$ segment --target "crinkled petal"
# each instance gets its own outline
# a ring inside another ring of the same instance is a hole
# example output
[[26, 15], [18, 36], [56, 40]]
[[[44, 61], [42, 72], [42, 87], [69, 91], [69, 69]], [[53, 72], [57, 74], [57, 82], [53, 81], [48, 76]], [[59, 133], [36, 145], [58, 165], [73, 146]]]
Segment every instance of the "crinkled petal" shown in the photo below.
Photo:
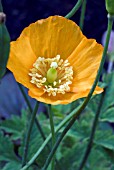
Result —
[[73, 67], [73, 81], [72, 86], [74, 86], [78, 91], [82, 91], [87, 89], [91, 87], [93, 83], [97, 73], [101, 60], [103, 49], [103, 47], [95, 41], [96, 40], [84, 38], [82, 41], [74, 51], [68, 58], [68, 59], [70, 63]]
[[48, 18], [43, 20], [43, 19], [36, 22], [30, 25], [29, 27], [25, 28], [21, 35], [22, 39], [25, 35], [25, 37], [29, 37], [30, 43], [32, 48], [34, 52], [37, 57], [41, 56], [42, 57], [47, 57], [51, 58], [56, 56], [58, 54], [62, 57], [60, 58], [66, 59], [74, 50], [82, 40], [84, 37], [79, 27], [72, 21], [60, 16], [52, 16]]

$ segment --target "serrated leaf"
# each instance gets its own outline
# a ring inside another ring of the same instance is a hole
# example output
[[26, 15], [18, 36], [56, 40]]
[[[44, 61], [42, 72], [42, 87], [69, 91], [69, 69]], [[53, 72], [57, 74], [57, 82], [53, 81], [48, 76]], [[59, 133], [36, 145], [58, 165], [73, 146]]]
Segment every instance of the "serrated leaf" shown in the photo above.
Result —
[[0, 161], [7, 161], [16, 160], [17, 161], [18, 160], [14, 152], [13, 144], [8, 136], [4, 136], [2, 132], [0, 132]]
[[21, 139], [22, 137], [23, 132], [25, 127], [26, 121], [26, 113], [24, 110], [23, 113], [20, 118], [18, 115], [12, 115], [11, 119], [7, 119], [1, 122], [1, 126], [0, 129], [5, 130], [5, 132], [10, 133], [11, 135], [11, 139], [14, 140]]

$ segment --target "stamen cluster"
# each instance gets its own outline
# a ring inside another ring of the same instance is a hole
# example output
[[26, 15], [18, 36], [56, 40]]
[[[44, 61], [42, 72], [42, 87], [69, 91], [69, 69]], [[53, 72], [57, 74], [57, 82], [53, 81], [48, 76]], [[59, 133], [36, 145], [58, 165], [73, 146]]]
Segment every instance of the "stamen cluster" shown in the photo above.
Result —
[[[51, 95], [56, 96], [57, 93], [65, 94], [65, 92], [69, 92], [70, 90], [70, 86], [68, 85], [72, 84], [73, 76], [73, 69], [69, 62], [67, 61], [69, 60], [64, 60], [60, 58], [60, 55], [57, 55], [57, 56], [53, 58], [49, 58], [39, 57], [38, 58], [34, 64], [33, 63], [33, 68], [31, 69], [30, 70], [29, 76], [31, 76], [31, 78], [30, 82], [34, 84], [39, 88], [43, 88], [44, 92], [47, 92], [49, 96]], [[57, 73], [57, 78], [51, 83], [49, 83], [47, 77], [47, 73], [50, 68], [52, 68], [56, 69]]]

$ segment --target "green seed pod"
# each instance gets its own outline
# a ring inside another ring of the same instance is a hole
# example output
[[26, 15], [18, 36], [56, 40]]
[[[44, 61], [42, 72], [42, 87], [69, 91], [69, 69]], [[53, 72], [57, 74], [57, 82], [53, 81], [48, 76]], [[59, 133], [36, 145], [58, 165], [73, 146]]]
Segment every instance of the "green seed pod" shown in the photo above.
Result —
[[5, 15], [2, 11], [2, 7], [1, 2], [0, 0], [0, 79], [2, 78], [5, 73], [6, 69], [6, 67], [8, 59], [10, 48], [10, 38], [9, 34], [5, 25], [5, 20], [6, 16]]
[[105, 0], [106, 5], [106, 9], [107, 11], [110, 15], [114, 15], [114, 0]]
[[49, 83], [52, 83], [56, 80], [57, 76], [57, 70], [54, 68], [50, 68], [47, 72], [47, 79]]

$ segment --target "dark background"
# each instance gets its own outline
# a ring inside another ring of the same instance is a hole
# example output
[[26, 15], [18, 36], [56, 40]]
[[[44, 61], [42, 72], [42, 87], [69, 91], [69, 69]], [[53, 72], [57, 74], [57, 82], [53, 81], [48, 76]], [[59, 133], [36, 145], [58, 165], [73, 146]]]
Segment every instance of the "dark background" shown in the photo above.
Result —
[[[46, 18], [51, 15], [59, 15], [64, 16], [70, 11], [77, 1], [78, 0], [2, 0], [3, 7], [5, 12], [7, 16], [7, 27], [11, 36], [11, 40], [15, 40], [20, 34], [25, 27], [39, 19], [44, 18]], [[85, 18], [84, 29], [83, 31], [85, 35], [89, 38], [95, 38], [100, 44], [103, 32], [106, 30], [107, 26], [107, 13], [105, 7], [105, 0], [87, 0], [87, 8]], [[78, 25], [80, 17], [80, 11], [82, 10], [79, 10], [71, 20], [75, 21]]]

